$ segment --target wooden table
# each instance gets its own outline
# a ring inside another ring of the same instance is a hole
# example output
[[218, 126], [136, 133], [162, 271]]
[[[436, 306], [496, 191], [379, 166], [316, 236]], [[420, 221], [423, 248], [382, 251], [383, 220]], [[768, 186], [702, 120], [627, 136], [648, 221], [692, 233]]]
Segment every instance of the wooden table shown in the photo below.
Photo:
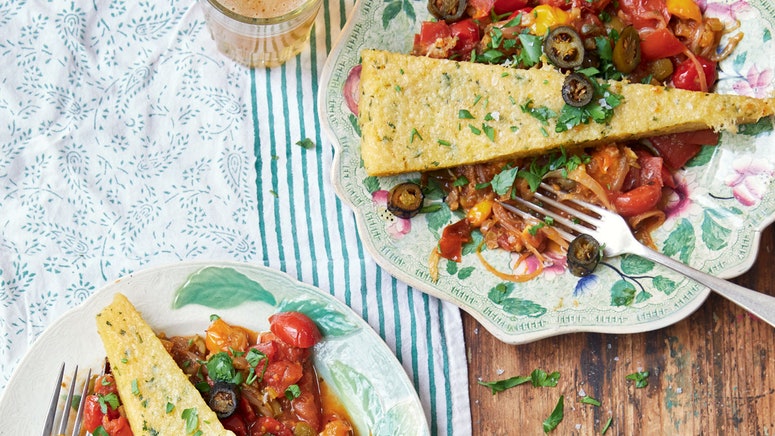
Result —
[[[712, 434], [775, 435], [775, 329], [715, 294], [711, 295], [695, 313], [678, 323], [659, 330], [638, 334], [569, 334], [522, 345], [508, 345], [495, 338], [466, 313], [463, 317], [469, 366], [469, 384], [474, 435], [543, 435], [542, 423], [551, 414], [560, 396], [564, 394], [564, 418], [552, 434], [599, 434], [608, 420], [613, 419], [606, 435], [689, 435]], [[775, 232], [772, 225], [763, 232], [757, 261], [747, 273], [733, 280], [738, 284], [775, 295]], [[519, 375], [528, 375], [536, 368], [560, 372], [560, 378], [556, 387], [534, 387], [529, 383], [517, 386], [494, 395], [477, 380], [497, 380]], [[626, 376], [641, 370], [649, 371], [648, 386], [639, 389]], [[579, 402], [584, 394], [601, 401], [599, 407]]]

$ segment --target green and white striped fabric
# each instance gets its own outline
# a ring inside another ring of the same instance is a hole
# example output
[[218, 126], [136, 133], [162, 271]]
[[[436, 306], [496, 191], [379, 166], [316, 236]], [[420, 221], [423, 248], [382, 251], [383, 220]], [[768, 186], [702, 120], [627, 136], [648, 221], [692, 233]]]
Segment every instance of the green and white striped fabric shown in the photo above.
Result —
[[[350, 1], [325, 1], [305, 50], [280, 68], [250, 70], [219, 55], [206, 29], [200, 7], [194, 0], [74, 2], [10, 2], [0, 6], [0, 64], [5, 73], [0, 87], [0, 394], [29, 345], [55, 320], [111, 281], [144, 268], [191, 259], [234, 260], [266, 265], [330, 292], [366, 319], [395, 352], [419, 394], [432, 434], [467, 434], [471, 432], [465, 351], [459, 309], [402, 284], [376, 265], [359, 240], [352, 211], [336, 198], [329, 181], [334, 149], [322, 133], [316, 101], [321, 71], [329, 52], [354, 4]], [[315, 147], [304, 147], [296, 143], [308, 137]]]

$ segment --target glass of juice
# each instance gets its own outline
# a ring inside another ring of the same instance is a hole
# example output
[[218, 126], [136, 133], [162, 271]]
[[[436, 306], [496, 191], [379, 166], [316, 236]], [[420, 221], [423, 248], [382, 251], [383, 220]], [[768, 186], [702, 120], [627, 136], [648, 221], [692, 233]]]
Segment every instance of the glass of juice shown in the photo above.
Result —
[[205, 19], [211, 34], [220, 52], [232, 59], [249, 67], [272, 67], [280, 65], [301, 51], [310, 34], [310, 30], [319, 10], [322, 0], [199, 0], [204, 12]]

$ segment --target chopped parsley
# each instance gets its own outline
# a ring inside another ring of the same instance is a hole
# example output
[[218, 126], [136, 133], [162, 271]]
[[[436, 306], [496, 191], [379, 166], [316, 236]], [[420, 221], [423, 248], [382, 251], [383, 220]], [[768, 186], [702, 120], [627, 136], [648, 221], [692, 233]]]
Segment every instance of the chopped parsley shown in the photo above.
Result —
[[640, 371], [626, 375], [626, 379], [631, 380], [635, 382], [635, 388], [643, 388], [648, 386], [648, 382], [649, 372], [647, 371]]
[[413, 128], [411, 132], [410, 141], [410, 143], [412, 143], [416, 137], [420, 140], [422, 141], [423, 139], [421, 135], [419, 133], [416, 128]]
[[[248, 376], [246, 380], [246, 384], [251, 384], [258, 379], [259, 383], [262, 380], [269, 363], [266, 355], [262, 352], [254, 348], [250, 348], [245, 357], [250, 366]], [[263, 367], [260, 372], [260, 375], [257, 371], [257, 367], [263, 360]]]
[[601, 431], [602, 436], [603, 435], [607, 432], [610, 427], [612, 423], [612, 417], [609, 417], [609, 418], [603, 427]]
[[461, 119], [473, 119], [474, 117], [471, 113], [471, 112], [465, 109], [462, 109], [458, 111], [458, 118]]
[[564, 396], [561, 395], [555, 407], [550, 416], [546, 418], [543, 423], [543, 429], [545, 433], [547, 433], [555, 429], [563, 419], [564, 415]]
[[301, 140], [296, 142], [296, 145], [298, 145], [305, 149], [311, 149], [315, 148], [315, 143], [309, 138], [305, 138]]
[[535, 387], [555, 387], [559, 381], [560, 375], [557, 371], [549, 373], [541, 369], [534, 369], [529, 376], [517, 376], [502, 380], [486, 382], [480, 381], [478, 383], [483, 386], [490, 388], [493, 395], [513, 387], [529, 382]]
[[100, 407], [101, 414], [108, 414], [108, 406], [112, 410], [118, 409], [119, 405], [119, 400], [118, 396], [114, 393], [110, 393], [103, 395], [98, 395], [98, 403]]
[[499, 195], [503, 195], [509, 192], [513, 185], [517, 175], [518, 171], [518, 167], [509, 168], [507, 167], [493, 177], [491, 184], [492, 188], [495, 193]]
[[530, 165], [526, 168], [518, 172], [518, 177], [525, 179], [528, 183], [531, 190], [535, 192], [538, 188], [544, 176], [551, 171], [560, 170], [562, 177], [567, 177], [568, 172], [572, 171], [581, 165], [589, 162], [591, 158], [589, 155], [567, 155], [564, 148], [560, 148], [559, 152], [551, 153], [546, 163], [540, 165], [541, 160], [537, 157], [533, 159]]
[[296, 384], [291, 384], [285, 391], [285, 395], [286, 397], [289, 401], [298, 398], [301, 394], [300, 387]]
[[211, 356], [205, 364], [210, 378], [216, 382], [223, 381], [239, 384], [241, 381], [241, 375], [234, 367], [231, 358], [227, 352], [222, 351]]
[[182, 411], [181, 418], [185, 421], [186, 429], [186, 433], [190, 434], [194, 433], [197, 429], [199, 425], [198, 412], [196, 408], [189, 408]]
[[552, 110], [545, 106], [534, 107], [532, 99], [528, 99], [524, 104], [520, 105], [521, 111], [530, 115], [537, 119], [543, 125], [548, 125], [548, 120], [552, 118], [556, 118], [557, 114]]

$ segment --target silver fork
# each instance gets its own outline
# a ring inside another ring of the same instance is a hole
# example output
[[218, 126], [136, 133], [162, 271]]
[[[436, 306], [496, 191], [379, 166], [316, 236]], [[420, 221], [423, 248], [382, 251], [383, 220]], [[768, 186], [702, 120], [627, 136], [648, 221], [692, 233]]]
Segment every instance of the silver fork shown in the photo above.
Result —
[[[53, 393], [42, 436], [51, 436], [59, 409], [60, 392], [62, 387], [62, 383], [65, 370], [65, 363], [62, 363], [59, 372], [56, 386]], [[62, 405], [62, 412], [59, 424], [59, 429], [56, 435], [63, 436], [66, 434], [70, 417], [70, 412], [75, 395], [75, 388], [78, 381], [78, 366], [76, 365], [71, 378], [67, 396]], [[83, 382], [79, 404], [76, 414], [76, 417], [71, 435], [76, 436], [80, 434], [80, 430], [89, 383], [91, 376], [91, 368]]]
[[[504, 202], [499, 202], [504, 208], [523, 217], [542, 220], [547, 216], [553, 219], [554, 223], [579, 234], [585, 233], [595, 238], [602, 245], [604, 257], [611, 257], [627, 253], [637, 255], [661, 264], [699, 283], [750, 312], [775, 327], [775, 297], [755, 291], [700, 271], [644, 245], [635, 238], [626, 222], [621, 216], [602, 207], [571, 198], [559, 201], [539, 191], [535, 195], [536, 200], [568, 214], [576, 219], [571, 220], [553, 210], [548, 209], [537, 204], [520, 198], [514, 198], [517, 202], [532, 213]], [[577, 235], [558, 226], [553, 226], [566, 241], [572, 241]], [[555, 197], [558, 193], [546, 183], [542, 183], [541, 188]], [[597, 216], [570, 206], [570, 203], [592, 212]]]

